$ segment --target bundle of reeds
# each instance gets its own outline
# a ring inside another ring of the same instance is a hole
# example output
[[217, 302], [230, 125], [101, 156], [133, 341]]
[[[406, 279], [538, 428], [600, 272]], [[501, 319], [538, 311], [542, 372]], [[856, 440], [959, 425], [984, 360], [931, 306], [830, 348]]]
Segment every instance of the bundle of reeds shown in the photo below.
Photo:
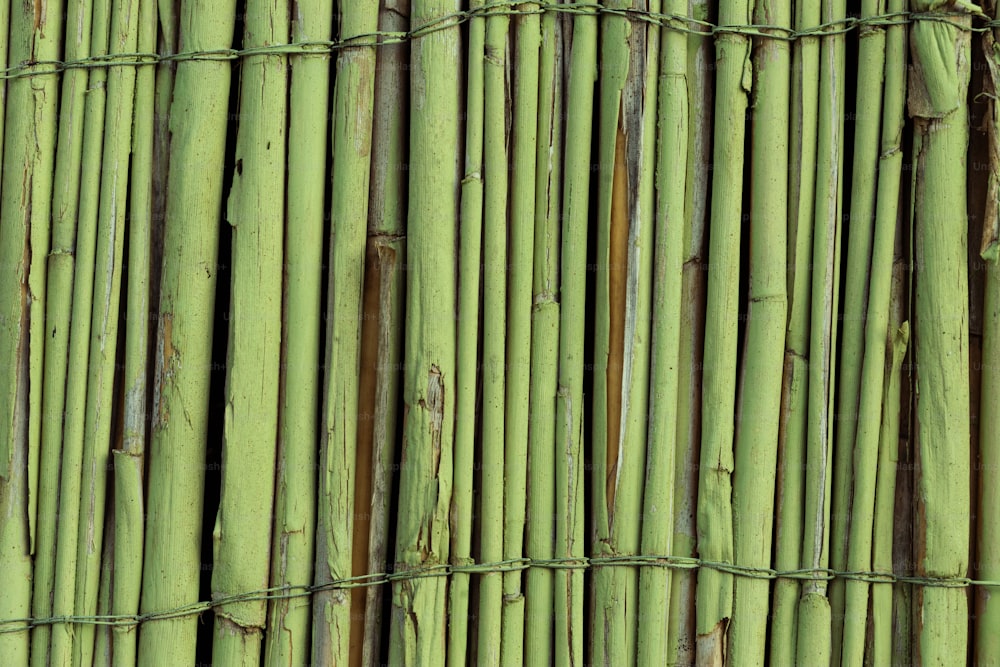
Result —
[[529, 0], [224, 0], [65, 0], [28, 3], [0, 0], [0, 661], [5, 665], [583, 665], [1000, 664], [1000, 493], [1000, 272], [1000, 112], [994, 100], [1000, 75], [993, 6], [896, 0]]

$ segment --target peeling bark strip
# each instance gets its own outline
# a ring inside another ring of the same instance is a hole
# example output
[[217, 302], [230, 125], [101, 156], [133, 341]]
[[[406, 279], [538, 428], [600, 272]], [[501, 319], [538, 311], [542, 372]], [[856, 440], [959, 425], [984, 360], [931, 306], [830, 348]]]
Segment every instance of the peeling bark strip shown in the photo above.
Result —
[[[150, 455], [147, 526], [141, 612], [153, 612], [198, 601], [201, 535], [212, 336], [218, 242], [218, 218], [222, 200], [222, 179], [231, 66], [226, 62], [190, 61], [178, 64], [171, 113], [170, 181], [168, 185], [160, 305], [161, 321], [157, 344], [158, 419], [153, 428]], [[235, 1], [183, 0], [181, 7], [181, 50], [230, 48], [235, 22]], [[143, 660], [186, 665], [194, 662], [197, 619], [192, 616], [148, 622], [141, 627], [139, 650]]]
[[[460, 175], [459, 133], [461, 53], [459, 28], [454, 26], [414, 38], [411, 51], [410, 180], [407, 235], [408, 255], [404, 391], [404, 416], [395, 561], [396, 572], [449, 562], [449, 513], [451, 501], [455, 408], [458, 202]], [[394, 582], [389, 660], [391, 664], [432, 666], [445, 664], [447, 584], [444, 578], [435, 577]], [[420, 25], [459, 10], [455, 0], [413, 0], [411, 24]]]
[[[915, 343], [917, 371], [916, 429], [918, 442], [916, 563], [918, 576], [965, 577], [969, 570], [970, 518], [969, 334], [965, 155], [968, 142], [968, 111], [966, 103], [970, 74], [970, 17], [955, 16], [955, 26], [942, 22], [920, 21], [911, 26], [911, 53], [914, 63], [910, 81], [909, 113], [914, 120], [915, 179], [913, 197], [915, 225]], [[968, 617], [966, 589], [926, 588], [918, 589], [918, 659], [924, 665], [945, 665], [966, 654]], [[927, 12], [931, 3], [915, 0], [910, 10]]]

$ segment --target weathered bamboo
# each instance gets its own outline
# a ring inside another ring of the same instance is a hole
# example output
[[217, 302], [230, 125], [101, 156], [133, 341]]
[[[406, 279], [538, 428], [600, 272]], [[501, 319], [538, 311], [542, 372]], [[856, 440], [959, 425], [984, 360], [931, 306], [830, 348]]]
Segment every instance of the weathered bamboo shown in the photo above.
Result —
[[[271, 472], [276, 459], [279, 399], [278, 395], [282, 300], [283, 244], [285, 214], [284, 191], [287, 99], [287, 57], [277, 54], [246, 57], [240, 64], [240, 114], [235, 156], [236, 168], [228, 198], [227, 219], [232, 229], [232, 274], [222, 452], [221, 497], [213, 535], [213, 599], [266, 588], [269, 580], [271, 532], [274, 509], [274, 478]], [[259, 600], [225, 604], [215, 610], [213, 659], [224, 664], [251, 664], [259, 661], [266, 617], [266, 602]], [[244, 46], [249, 48], [288, 41], [288, 6], [274, 0], [250, 0], [247, 5]]]
[[[483, 72], [484, 125], [483, 184], [484, 188], [482, 245], [483, 259], [482, 408], [481, 445], [480, 538], [479, 560], [488, 564], [503, 560], [504, 478], [506, 348], [507, 324], [506, 320], [508, 196], [508, 114], [506, 94], [507, 50], [509, 16], [499, 8], [487, 13]], [[502, 575], [498, 572], [485, 572], [479, 576], [478, 664], [499, 666], [502, 628]]]
[[[47, 269], [49, 290], [46, 317], [45, 389], [43, 396], [42, 446], [37, 508], [38, 526], [35, 542], [33, 613], [37, 618], [51, 616], [54, 587], [63, 427], [72, 305], [77, 219], [81, 178], [80, 170], [83, 139], [84, 106], [89, 70], [78, 69], [66, 72], [61, 83], [61, 105], [52, 199], [52, 236]], [[71, 59], [88, 56], [90, 47], [92, 2], [80, 2], [66, 17], [66, 33], [75, 37], [64, 44], [64, 58]], [[51, 634], [50, 625], [41, 625], [32, 630], [32, 664], [41, 667], [48, 663]], [[84, 252], [88, 245], [81, 243]]]
[[[473, 488], [477, 431], [477, 392], [479, 372], [479, 340], [483, 221], [484, 83], [486, 24], [485, 17], [477, 16], [471, 20], [468, 30], [469, 54], [466, 84], [466, 110], [464, 170], [461, 188], [458, 283], [456, 402], [452, 507], [453, 524], [451, 563], [458, 565], [471, 565], [474, 506]], [[470, 574], [456, 573], [452, 578], [449, 593], [449, 616], [461, 621], [450, 624], [448, 636], [448, 663], [450, 667], [462, 667], [466, 664], [472, 619], [469, 609]], [[469, 9], [476, 10], [483, 6], [482, 0], [471, 0]]]
[[[702, 559], [717, 562], [733, 562], [732, 486], [738, 318], [738, 295], [744, 159], [745, 115], [748, 104], [748, 83], [745, 65], [749, 57], [750, 38], [744, 34], [728, 33], [716, 36], [716, 103], [711, 215], [709, 240], [707, 309], [704, 350], [702, 420], [698, 497], [698, 550]], [[698, 572], [697, 601], [697, 659], [699, 664], [722, 665], [727, 651], [727, 627], [732, 615], [733, 575], [706, 567]], [[751, 23], [751, 4], [746, 0], [723, 0], [720, 4], [719, 23], [725, 25], [745, 25]]]
[[[559, 365], [556, 408], [556, 538], [555, 557], [560, 558], [579, 558], [585, 555], [584, 532], [583, 373], [586, 296], [587, 229], [594, 86], [596, 80], [598, 20], [595, 12], [586, 10], [573, 16], [570, 44], [566, 136], [574, 139], [566, 142], [564, 160], [560, 282]], [[555, 574], [554, 626], [555, 664], [559, 667], [583, 664], [583, 572], [576, 569], [558, 569]]]
[[[916, 483], [916, 569], [919, 576], [962, 577], [968, 574], [970, 534], [970, 485], [969, 364], [967, 234], [965, 161], [968, 138], [968, 113], [966, 98], [971, 70], [969, 17], [955, 17], [949, 22], [918, 21], [911, 26], [911, 54], [914, 64], [910, 82], [909, 112], [914, 121], [915, 184], [912, 205], [915, 224], [915, 307], [916, 415], [919, 458]], [[945, 664], [966, 653], [968, 617], [966, 589], [926, 587], [917, 590], [919, 620], [915, 629], [919, 661], [925, 664]], [[914, 0], [910, 10], [927, 11], [933, 7], [930, 3]]]
[[[322, 257], [326, 174], [330, 55], [324, 54], [290, 56], [287, 194], [285, 232], [285, 276], [282, 333], [282, 359], [285, 365], [281, 377], [277, 464], [275, 487], [275, 521], [271, 547], [270, 586], [301, 587], [313, 582], [316, 514], [317, 456], [315, 445], [319, 438], [319, 409], [320, 381], [316, 369], [320, 363]], [[290, 597], [270, 600], [265, 638], [266, 664], [291, 666], [305, 663], [311, 653], [310, 631], [312, 603], [308, 597]], [[289, 34], [293, 42], [323, 41], [331, 38], [333, 6], [331, 0], [299, 1]]]
[[[654, 194], [659, 34], [646, 25], [608, 14], [602, 25], [598, 161], [597, 258], [594, 333], [593, 507], [595, 527], [593, 553], [597, 557], [638, 554], [641, 543], [641, 515], [648, 418], [651, 300], [653, 258]], [[639, 599], [637, 570], [615, 567], [594, 570], [594, 617], [592, 623], [592, 658], [605, 663], [620, 661], [630, 664], [635, 661]], [[621, 0], [609, 6], [619, 9], [636, 7], [632, 0]], [[650, 9], [659, 12], [659, 2], [653, 2]]]
[[[512, 144], [510, 161], [509, 228], [510, 260], [508, 264], [507, 368], [504, 470], [504, 561], [524, 557], [525, 517], [528, 473], [525, 464], [528, 455], [533, 263], [535, 206], [535, 160], [538, 126], [540, 21], [535, 3], [523, 3], [515, 9], [527, 13], [514, 18], [512, 73]], [[524, 604], [521, 572], [513, 571], [504, 574], [501, 653], [501, 663], [509, 667], [521, 666], [524, 661]]]
[[[166, 610], [198, 600], [198, 594], [209, 388], [218, 242], [218, 219], [223, 195], [220, 175], [224, 157], [231, 65], [227, 62], [185, 61], [178, 63], [171, 107], [170, 179], [167, 192], [162, 282], [159, 303], [151, 448], [141, 610], [146, 613]], [[182, 1], [179, 24], [182, 50], [230, 48], [234, 29], [235, 1], [205, 3], [190, 0]], [[194, 662], [197, 619], [193, 615], [145, 622], [140, 631], [139, 656], [142, 666], [162, 662], [185, 664]]]
[[[462, 64], [458, 26], [448, 26], [416, 37], [412, 43], [409, 188], [407, 303], [404, 384], [404, 418], [395, 560], [397, 572], [446, 564], [449, 557], [449, 518], [452, 484], [452, 450], [455, 432], [456, 308], [456, 246], [459, 216], [460, 155], [459, 151], [460, 75]], [[393, 664], [441, 665], [445, 663], [447, 594], [444, 578], [406, 578], [393, 583], [393, 603], [389, 661]], [[456, 11], [454, 0], [414, 0], [411, 10], [411, 24], [418, 26]]]
[[[732, 497], [734, 556], [741, 566], [767, 568], [771, 562], [778, 437], [780, 430], [783, 366], [788, 303], [786, 278], [789, 140], [789, 104], [791, 49], [787, 41], [763, 37], [754, 52], [754, 98], [752, 127], [749, 300], [737, 421], [735, 475]], [[733, 617], [729, 630], [728, 660], [741, 665], [764, 665], [768, 618], [769, 586], [766, 580], [740, 576], [734, 581]], [[754, 19], [757, 24], [789, 28], [792, 20], [791, 0], [759, 0], [754, 7]]]
[[[551, 559], [555, 554], [556, 493], [554, 476], [556, 468], [555, 435], [555, 404], [558, 378], [559, 342], [560, 187], [562, 171], [564, 99], [562, 28], [556, 12], [547, 12], [541, 19], [541, 42], [539, 55], [538, 138], [535, 170], [533, 268], [533, 300], [531, 328], [530, 419], [528, 437], [528, 504], [526, 554], [531, 559]], [[553, 631], [554, 573], [549, 568], [530, 568], [526, 575], [524, 661], [531, 667], [546, 667], [553, 663]]]
[[[667, 28], [660, 33], [658, 123], [656, 154], [656, 188], [651, 344], [650, 414], [643, 495], [641, 552], [647, 554], [673, 554], [675, 471], [679, 434], [677, 424], [681, 323], [685, 214], [689, 134], [688, 117], [689, 92], [686, 84], [687, 64], [687, 37], [681, 32]], [[671, 571], [665, 568], [644, 568], [639, 573], [639, 593], [637, 665], [666, 665], [670, 653], [669, 636], [669, 618], [671, 591]], [[687, 12], [686, 0], [674, 0], [664, 7], [667, 13], [683, 15]]]

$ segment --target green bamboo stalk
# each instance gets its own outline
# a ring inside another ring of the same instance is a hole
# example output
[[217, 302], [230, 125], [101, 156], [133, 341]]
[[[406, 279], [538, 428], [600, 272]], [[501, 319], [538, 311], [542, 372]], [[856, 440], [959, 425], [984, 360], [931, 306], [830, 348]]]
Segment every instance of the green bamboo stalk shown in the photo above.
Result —
[[[372, 167], [369, 202], [366, 291], [376, 302], [366, 309], [365, 321], [378, 324], [371, 345], [374, 350], [374, 383], [372, 400], [370, 530], [368, 544], [367, 572], [385, 571], [389, 553], [390, 507], [394, 484], [393, 462], [395, 454], [401, 374], [402, 339], [404, 327], [405, 280], [406, 178], [401, 166], [406, 164], [408, 98], [406, 88], [409, 49], [406, 43], [380, 46], [375, 84]], [[383, 585], [366, 588], [362, 665], [376, 667], [382, 663], [380, 651], [383, 623]], [[409, 27], [409, 0], [381, 3], [378, 29], [383, 32], [405, 32]]]
[[[151, 451], [141, 610], [146, 613], [174, 608], [198, 600], [198, 592], [210, 370], [218, 238], [217, 223], [222, 200], [222, 179], [231, 66], [229, 62], [185, 61], [178, 63], [171, 107], [170, 178], [167, 197], [153, 408], [154, 412]], [[204, 2], [183, 0], [180, 19], [181, 50], [230, 48], [234, 28], [235, 2]], [[194, 662], [197, 619], [193, 615], [146, 622], [140, 632], [140, 665], [159, 663], [184, 664]]]
[[[799, 568], [803, 541], [803, 510], [808, 420], [810, 289], [816, 173], [815, 169], [818, 134], [819, 70], [820, 43], [817, 37], [803, 37], [793, 44], [791, 95], [791, 112], [787, 274], [788, 322], [785, 339], [785, 359], [777, 479], [775, 542], [775, 568], [785, 571]], [[775, 584], [772, 608], [771, 665], [794, 664], [796, 651], [798, 603], [801, 585], [793, 579], [779, 579]], [[797, 0], [794, 9], [796, 30], [805, 30], [821, 23], [820, 4], [809, 0]]]
[[[732, 498], [734, 555], [739, 565], [760, 568], [770, 567], [784, 359], [787, 318], [787, 245], [789, 110], [791, 49], [787, 41], [764, 38], [754, 51], [754, 103], [751, 164], [753, 177], [751, 194], [749, 303], [736, 432], [736, 472]], [[729, 630], [729, 660], [739, 665], [763, 665], [765, 657], [769, 584], [766, 580], [742, 577], [734, 581], [733, 617]], [[791, 28], [792, 15], [791, 0], [760, 0], [754, 5], [755, 24]]]
[[[316, 371], [320, 358], [322, 258], [326, 169], [330, 58], [327, 54], [290, 56], [288, 155], [285, 245], [286, 267], [282, 332], [282, 357], [286, 366], [281, 374], [277, 473], [275, 483], [275, 525], [272, 538], [270, 586], [305, 587], [313, 582], [316, 509], [316, 443], [319, 438], [319, 381]], [[306, 662], [310, 653], [311, 600], [305, 596], [270, 600], [265, 638], [266, 664], [292, 666]], [[297, 12], [291, 23], [291, 40], [297, 42], [330, 40], [332, 29], [333, 4], [330, 0], [306, 0], [297, 4]]]
[[[341, 51], [337, 60], [333, 107], [333, 169], [332, 229], [329, 312], [332, 319], [328, 326], [327, 369], [320, 466], [318, 529], [316, 584], [351, 576], [354, 512], [361, 322], [361, 308], [370, 170], [370, 156], [376, 53], [371, 46], [351, 46]], [[325, 591], [314, 596], [313, 619], [313, 662], [347, 665], [351, 627], [351, 597], [356, 594], [342, 589]], [[351, 39], [376, 32], [378, 23], [378, 1], [370, 0], [352, 5], [340, 14], [340, 39]]]
[[[687, 38], [684, 33], [668, 28], [660, 36], [656, 192], [651, 347], [650, 417], [643, 502], [641, 551], [645, 554], [673, 554], [675, 471], [679, 433], [677, 426], [682, 299], [685, 206], [687, 175], [673, 165], [688, 165], [689, 124], [688, 119], [689, 92], [686, 83], [687, 65]], [[671, 571], [665, 568], [644, 568], [639, 573], [639, 606], [637, 660], [638, 665], [666, 665], [670, 653], [669, 618], [671, 591]], [[664, 7], [666, 13], [682, 16], [687, 14], [687, 0], [673, 0]]]
[[[53, 162], [55, 157], [58, 79], [48, 62], [61, 56], [63, 4], [57, 1], [46, 5], [14, 5], [3, 15], [7, 47], [5, 61], [16, 63], [33, 62], [31, 76], [6, 81], [4, 107], [18, 111], [5, 119], [2, 182], [0, 186], [0, 217], [5, 221], [0, 231], [0, 263], [17, 279], [5, 280], [0, 292], [0, 398], [3, 414], [0, 418], [0, 511], [6, 519], [0, 523], [0, 568], [11, 583], [0, 601], [0, 619], [26, 618], [32, 614], [32, 549], [34, 545], [41, 434], [44, 327], [46, 300], [45, 264], [49, 246]], [[0, 634], [0, 653], [9, 665], [27, 665], [30, 635], [25, 631]]]
[[[466, 88], [466, 112], [464, 174], [461, 184], [460, 237], [458, 277], [457, 380], [452, 507], [453, 522], [451, 563], [458, 565], [471, 565], [474, 504], [473, 492], [476, 440], [477, 383], [479, 374], [479, 337], [483, 218], [484, 87], [486, 22], [480, 13], [469, 24], [469, 55]], [[448, 663], [450, 667], [465, 667], [471, 620], [469, 609], [470, 574], [456, 573], [452, 578], [449, 593], [449, 616], [459, 622], [450, 623], [448, 637]], [[482, 0], [470, 0], [470, 11], [478, 11], [483, 5]]]
[[[269, 580], [271, 533], [275, 491], [272, 470], [275, 460], [278, 428], [284, 219], [285, 215], [284, 190], [288, 64], [285, 55], [248, 56], [241, 63], [240, 92], [240, 121], [236, 145], [236, 171], [228, 200], [227, 218], [232, 228], [232, 277], [229, 322], [221, 497], [213, 535], [214, 566], [212, 576], [213, 599], [266, 588]], [[259, 661], [267, 608], [263, 600], [225, 604], [216, 609], [212, 658], [223, 664], [254, 664]], [[287, 43], [289, 22], [288, 5], [274, 0], [250, 0], [247, 5], [244, 47]]]
[[[969, 407], [967, 233], [965, 163], [968, 138], [968, 111], [965, 100], [970, 78], [970, 18], [956, 16], [953, 23], [921, 21], [911, 27], [913, 66], [908, 108], [914, 123], [915, 186], [912, 203], [915, 221], [916, 337], [917, 392], [916, 413], [919, 448], [917, 476], [917, 539], [916, 568], [919, 576], [966, 577], [969, 557], [970, 457]], [[918, 659], [925, 664], [945, 664], [966, 653], [968, 616], [966, 590], [928, 586], [917, 592], [921, 623], [917, 623]], [[910, 10], [928, 11], [932, 4], [914, 0]]]
[[[559, 317], [560, 210], [559, 187], [563, 168], [561, 160], [563, 141], [563, 39], [558, 13], [551, 11], [542, 15], [540, 27], [538, 118], [535, 188], [531, 334], [531, 359], [528, 446], [528, 513], [526, 553], [529, 558], [543, 560], [555, 556], [555, 476], [556, 466], [555, 443], [555, 414], [559, 356]], [[553, 663], [553, 627], [554, 574], [549, 568], [530, 568], [526, 574], [524, 661], [530, 667], [546, 667]]]
[[[825, 568], [829, 563], [833, 451], [837, 321], [839, 282], [842, 193], [845, 42], [843, 33], [825, 36], [820, 48], [819, 110], [812, 265], [809, 357], [807, 446], [805, 464], [804, 526], [801, 565], [805, 568]], [[818, 579], [803, 582], [798, 616], [796, 653], [798, 663], [824, 664], [831, 659], [831, 616], [826, 580]], [[840, 21], [847, 15], [844, 0], [830, 0], [821, 5], [821, 19], [825, 24]]]
[[[566, 142], [564, 161], [560, 283], [559, 363], [556, 408], [556, 558], [582, 558], [585, 554], [584, 536], [583, 451], [583, 385], [586, 294], [587, 230], [594, 86], [596, 78], [598, 21], [595, 11], [583, 9], [573, 15], [567, 104], [566, 136], [574, 139]], [[558, 569], [555, 574], [555, 664], [559, 667], [583, 664], [583, 572], [576, 569]]]
[[[416, 37], [412, 43], [408, 237], [407, 313], [403, 396], [406, 413], [403, 431], [400, 484], [395, 563], [397, 572], [448, 564], [453, 445], [455, 432], [456, 304], [456, 246], [459, 217], [458, 202], [460, 176], [459, 131], [461, 54], [459, 28], [453, 25]], [[447, 594], [444, 578], [406, 578], [393, 583], [393, 604], [389, 662], [393, 664], [441, 665], [445, 663]], [[412, 5], [411, 23], [416, 27], [452, 13], [458, 8], [453, 0], [415, 0]]]
[[[705, 312], [706, 275], [704, 269], [707, 236], [708, 206], [711, 178], [713, 93], [714, 39], [689, 33], [687, 40], [688, 139], [683, 247], [684, 273], [682, 281], [680, 352], [678, 371], [680, 378], [677, 414], [677, 455], [675, 459], [674, 524], [672, 554], [688, 557], [697, 557], [696, 513], [701, 433], [701, 377]], [[678, 570], [672, 572], [669, 620], [668, 664], [694, 664], [696, 639], [694, 603], [696, 595], [696, 570]], [[715, 2], [711, 0], [688, 0], [688, 11], [691, 18], [707, 22], [715, 15]]]
[[[602, 25], [598, 162], [597, 261], [595, 306], [593, 460], [594, 556], [637, 555], [641, 544], [641, 515], [648, 417], [651, 299], [653, 257], [655, 134], [658, 73], [659, 33], [642, 23], [632, 23], [620, 15], [606, 15]], [[602, 568], [594, 571], [594, 610], [591, 657], [606, 664], [635, 662], [639, 598], [637, 570], [630, 568]], [[643, 8], [630, 0], [621, 0], [608, 6], [616, 9]], [[658, 1], [650, 9], [659, 12]]]
[[[526, 13], [515, 18], [513, 37], [516, 50], [513, 65], [513, 142], [511, 156], [510, 213], [510, 250], [508, 298], [506, 413], [505, 417], [504, 560], [512, 560], [524, 556], [526, 498], [528, 477], [525, 462], [528, 456], [530, 384], [531, 380], [531, 340], [534, 225], [536, 200], [534, 196], [539, 99], [539, 54], [541, 31], [537, 3], [522, 3], [515, 9]], [[524, 661], [524, 641], [525, 601], [522, 590], [522, 573], [515, 571], [504, 573], [501, 662], [508, 667], [521, 666]]]
[[[484, 189], [483, 238], [483, 289], [481, 479], [480, 532], [480, 561], [489, 563], [503, 560], [504, 461], [506, 348], [507, 218], [508, 194], [508, 119], [506, 95], [507, 45], [510, 18], [501, 7], [487, 14], [484, 59], [484, 152], [483, 171]], [[479, 577], [478, 664], [499, 666], [502, 628], [502, 574], [488, 571]]]
[[[739, 265], [744, 154], [745, 114], [748, 103], [749, 73], [746, 69], [751, 40], [743, 34], [728, 33], [716, 37], [716, 130], [714, 149], [707, 304], [704, 351], [702, 426], [697, 513], [698, 551], [702, 559], [717, 562], [733, 562], [733, 529], [731, 508], [736, 379]], [[699, 664], [721, 665], [727, 652], [727, 624], [732, 615], [733, 578], [730, 574], [706, 567], [699, 571], [697, 591], [697, 657]], [[752, 4], [746, 0], [723, 0], [720, 4], [719, 23], [723, 25], [745, 25], [751, 22]]]
[[[835, 570], [844, 570], [850, 560], [848, 538], [856, 528], [851, 503], [856, 471], [852, 466], [858, 448], [860, 411], [872, 409], [863, 403], [862, 395], [866, 387], [862, 368], [868, 351], [866, 317], [871, 272], [876, 271], [872, 254], [873, 244], [879, 140], [882, 111], [886, 37], [884, 25], [863, 25], [859, 32], [858, 63], [850, 222], [848, 242], [838, 399], [838, 421], [840, 425], [834, 446], [831, 565]], [[845, 625], [855, 621], [845, 618], [845, 581], [837, 579], [830, 583], [829, 592], [833, 624], [832, 631], [833, 663], [840, 662]], [[861, 10], [862, 19], [885, 14], [885, 0], [863, 0]], [[871, 451], [863, 456], [877, 457], [878, 415], [868, 414], [873, 421], [866, 425]], [[884, 375], [881, 363], [873, 358], [870, 374]], [[858, 656], [858, 635], [851, 635], [851, 649]], [[890, 248], [882, 258], [891, 269], [891, 240]], [[885, 354], [880, 340], [877, 354]], [[881, 316], [887, 316], [887, 312], [875, 311]], [[891, 229], [895, 222], [887, 222]]]
[[[60, 120], [54, 179], [51, 248], [48, 261], [48, 279], [50, 295], [47, 301], [46, 324], [47, 350], [45, 357], [45, 390], [43, 398], [42, 449], [37, 512], [38, 524], [35, 547], [33, 613], [37, 617], [51, 617], [55, 575], [56, 541], [63, 421], [72, 303], [75, 247], [80, 184], [80, 170], [83, 139], [84, 105], [89, 70], [76, 69], [65, 72], [62, 82]], [[77, 59], [90, 54], [92, 2], [80, 2], [66, 17], [66, 34], [76, 37], [66, 41], [64, 58]], [[48, 663], [51, 626], [39, 625], [32, 632], [32, 663], [40, 667]]]
[[[111, 614], [115, 543], [114, 526], [114, 514], [110, 512], [104, 516], [105, 526], [103, 532], [105, 536], [100, 565], [100, 581], [96, 613], [100, 616], [106, 616]], [[111, 635], [115, 626], [107, 624], [101, 624], [94, 627], [94, 639], [92, 655], [90, 661], [86, 664], [92, 667], [112, 667]]]
[[[909, 338], [909, 322], [898, 322], [902, 315], [901, 308], [892, 308], [891, 325], [895, 333], [889, 344], [893, 353], [886, 358], [887, 381], [884, 388], [882, 420], [879, 447], [878, 473], [873, 533], [872, 570], [878, 572], [891, 572], [893, 568], [892, 559], [892, 542], [896, 485], [896, 472], [899, 442], [899, 426], [901, 382], [901, 368]], [[872, 638], [870, 650], [871, 664], [892, 664], [892, 635], [893, 593], [891, 584], [873, 584], [871, 595], [872, 619]], [[897, 288], [900, 283], [898, 271], [893, 277], [893, 292], [898, 292]]]
[[[876, 518], [877, 493], [883, 493], [878, 481], [884, 474], [880, 462], [880, 432], [887, 417], [882, 411], [892, 412], [895, 408], [881, 400], [886, 372], [887, 343], [895, 337], [890, 322], [894, 256], [902, 162], [901, 137], [904, 125], [905, 69], [905, 46], [900, 32], [895, 30], [890, 43], [887, 36], [869, 36], [866, 41], [879, 48], [881, 53], [873, 54], [885, 71], [884, 104], [879, 100], [882, 116], [882, 136], [878, 154], [878, 183], [869, 275], [867, 313], [864, 328], [864, 352], [856, 426], [857, 430], [853, 446], [853, 498], [849, 499], [850, 512], [848, 552], [844, 565], [851, 570], [864, 571], [873, 569], [874, 543], [879, 534], [870, 528]], [[842, 654], [842, 663], [860, 665], [864, 661], [868, 613], [868, 583], [854, 580], [846, 582], [842, 642], [834, 641], [835, 654]], [[892, 500], [883, 500], [887, 505], [891, 521]], [[882, 75], [872, 73], [869, 85]], [[861, 176], [875, 178], [873, 170]], [[892, 454], [895, 458], [897, 448], [893, 443]], [[888, 563], [891, 570], [891, 543]], [[863, 224], [860, 231], [863, 235], [867, 229]], [[856, 143], [856, 157], [861, 153]], [[858, 202], [866, 215], [863, 202]], [[882, 11], [874, 6], [870, 11]], [[852, 427], [849, 421], [843, 428]], [[838, 614], [834, 606], [834, 620]], [[835, 603], [831, 593], [831, 606]], [[838, 625], [835, 619], [834, 634]]]
[[[91, 409], [89, 391], [92, 337], [96, 310], [104, 300], [105, 290], [97, 291], [101, 299], [94, 299], [95, 287], [99, 280], [97, 267], [107, 268], [107, 260], [98, 253], [108, 245], [102, 245], [101, 190], [107, 83], [107, 70], [97, 68], [88, 78], [83, 121], [83, 139], [77, 224], [72, 306], [62, 451], [59, 508], [57, 525], [56, 566], [53, 593], [53, 613], [61, 617], [75, 614], [79, 564], [79, 533], [85, 505], [84, 477], [87, 473], [87, 465], [95, 450], [88, 429], [87, 419]], [[98, 0], [93, 4], [91, 55], [105, 55], [108, 51], [111, 4], [110, 0]], [[50, 662], [54, 665], [69, 665], [72, 661], [77, 629], [70, 622], [53, 625]]]
[[[95, 272], [93, 309], [90, 343], [90, 356], [84, 437], [81, 513], [77, 543], [77, 566], [74, 610], [77, 615], [91, 616], [97, 612], [100, 591], [107, 480], [107, 473], [111, 465], [113, 402], [118, 343], [118, 327], [121, 296], [121, 278], [125, 236], [125, 215], [128, 198], [128, 173], [131, 148], [136, 71], [132, 66], [108, 69], [103, 156], [101, 160], [101, 183], [96, 264], [103, 269]], [[114, 3], [108, 22], [111, 34], [108, 50], [111, 54], [135, 53], [138, 42], [138, 6], [131, 0], [119, 0]], [[89, 665], [93, 660], [95, 626], [87, 624], [80, 627], [74, 640], [74, 665]]]

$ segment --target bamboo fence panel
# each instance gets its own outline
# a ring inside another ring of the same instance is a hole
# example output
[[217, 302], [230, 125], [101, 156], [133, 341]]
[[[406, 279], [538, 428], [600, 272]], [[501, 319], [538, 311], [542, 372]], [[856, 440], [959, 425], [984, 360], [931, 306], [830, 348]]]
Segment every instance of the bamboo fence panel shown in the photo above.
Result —
[[17, 667], [116, 665], [719, 665], [1000, 665], [1000, 423], [1000, 114], [997, 4], [892, 0], [300, 0], [58, 0], [0, 3], [0, 663]]

